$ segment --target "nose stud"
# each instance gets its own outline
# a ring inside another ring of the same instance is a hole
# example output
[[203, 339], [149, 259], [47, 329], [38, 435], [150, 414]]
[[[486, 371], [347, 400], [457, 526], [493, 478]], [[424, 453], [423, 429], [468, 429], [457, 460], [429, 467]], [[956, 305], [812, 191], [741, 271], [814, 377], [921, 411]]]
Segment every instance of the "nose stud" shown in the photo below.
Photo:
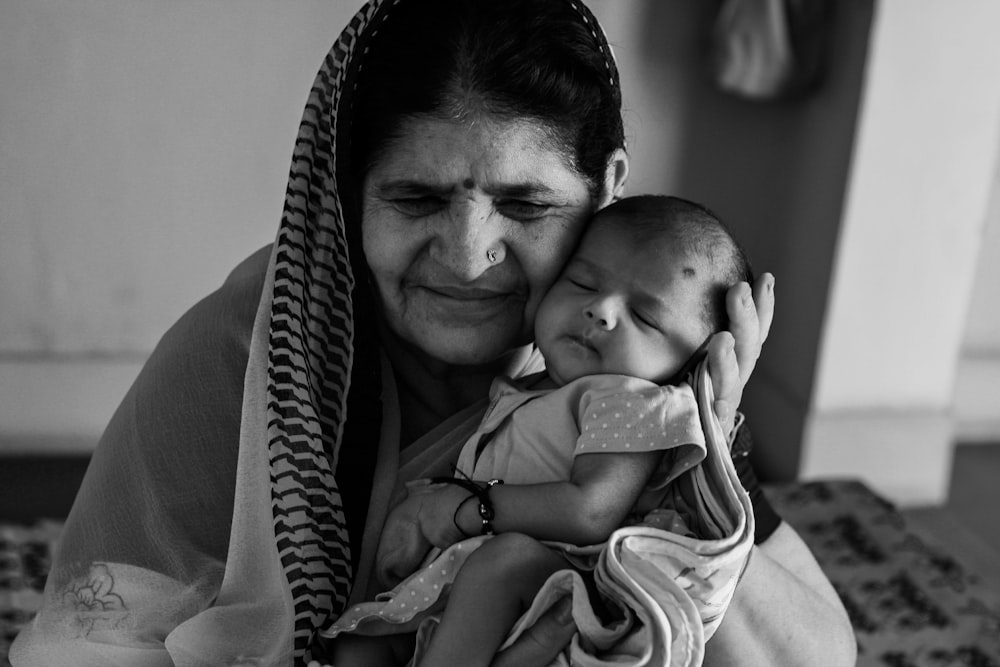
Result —
[[497, 260], [497, 251], [494, 249], [488, 249], [486, 252], [486, 256], [489, 262], [494, 264]]

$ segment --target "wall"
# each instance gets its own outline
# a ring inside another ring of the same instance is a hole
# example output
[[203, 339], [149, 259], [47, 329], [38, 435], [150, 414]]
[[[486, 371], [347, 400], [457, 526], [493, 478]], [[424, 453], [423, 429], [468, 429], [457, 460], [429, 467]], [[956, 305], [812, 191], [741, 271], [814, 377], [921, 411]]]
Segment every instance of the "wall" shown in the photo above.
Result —
[[[865, 0], [837, 2], [831, 25], [827, 75], [821, 87], [810, 96], [784, 101], [751, 101], [720, 92], [708, 75], [706, 43], [716, 12], [712, 3], [649, 3], [640, 23], [643, 61], [638, 67], [643, 129], [675, 124], [676, 133], [649, 132], [635, 147], [639, 173], [659, 173], [662, 181], [646, 180], [650, 189], [674, 192], [709, 204], [728, 221], [744, 244], [758, 271], [769, 270], [776, 275], [777, 312], [766, 347], [744, 397], [743, 408], [760, 443], [755, 460], [762, 473], [771, 479], [793, 479], [798, 473], [803, 428], [813, 389], [818, 343], [824, 322], [828, 284], [850, 166], [856, 118], [866, 62], [872, 3]], [[671, 167], [657, 171], [643, 160], [666, 160]]]
[[674, 192], [709, 203], [735, 227], [758, 267], [776, 273], [777, 312], [768, 342], [742, 403], [759, 442], [755, 457], [760, 473], [773, 479], [856, 476], [901, 504], [935, 503], [946, 498], [954, 437], [1000, 437], [1000, 310], [996, 309], [1000, 259], [996, 228], [1000, 194], [990, 210], [988, 198], [994, 186], [1000, 125], [1000, 44], [990, 34], [1000, 20], [1000, 4], [975, 0], [956, 5], [942, 0], [847, 0], [834, 3], [829, 75], [823, 87], [810, 97], [790, 102], [748, 102], [717, 92], [706, 75], [705, 43], [717, 3], [669, 2], [644, 4], [631, 19], [634, 39], [616, 46], [626, 74], [627, 120], [639, 139], [631, 144], [639, 190]]
[[142, 0], [93, 1], [0, 2], [0, 254], [0, 448], [90, 447], [159, 336], [184, 310], [221, 282], [238, 260], [271, 240], [279, 222], [291, 150], [304, 102], [315, 74], [334, 37], [361, 3], [318, 0], [278, 3], [267, 0], [214, 0], [210, 2]]
[[[278, 219], [288, 160], [303, 100], [321, 56], [358, 2], [275, 4], [127, 2], [90, 3], [50, 0], [3, 8], [0, 37], [3, 95], [1, 103], [0, 259], [0, 430], [26, 446], [90, 447], [155, 341], [180, 313], [220, 282], [237, 260], [271, 239]], [[673, 192], [709, 203], [733, 224], [758, 265], [779, 275], [780, 316], [753, 385], [776, 384], [786, 393], [808, 394], [832, 245], [838, 222], [870, 14], [868, 0], [847, 2], [838, 14], [831, 78], [818, 96], [794, 104], [752, 103], [718, 92], [708, 74], [706, 44], [717, 6], [690, 0], [601, 0], [592, 3], [615, 49], [623, 79], [625, 123], [632, 160], [631, 192]], [[780, 471], [792, 475], [797, 461], [797, 432], [771, 438], [761, 417], [761, 434], [776, 443], [760, 450], [777, 453]], [[755, 406], [751, 391], [746, 404], [751, 416], [768, 414], [771, 405]]]
[[954, 436], [953, 389], [982, 232], [988, 216], [1000, 142], [1000, 44], [991, 33], [1000, 20], [1000, 3], [968, 0], [960, 8], [947, 1], [882, 0], [878, 5], [845, 205], [837, 244], [814, 387], [803, 438], [800, 475], [806, 477], [838, 475], [862, 477], [903, 503], [937, 502], [946, 498]]
[[[989, 34], [1000, 19], [1000, 4], [969, 0], [957, 13], [952, 2], [886, 0], [834, 2], [829, 76], [820, 91], [802, 100], [764, 103], [743, 101], [717, 92], [705, 75], [704, 40], [716, 7], [707, 3], [646, 4], [636, 22], [635, 62], [638, 107], [625, 116], [641, 128], [672, 128], [644, 134], [632, 149], [646, 188], [679, 193], [712, 204], [736, 229], [758, 267], [777, 274], [777, 311], [770, 338], [742, 403], [759, 442], [755, 458], [760, 472], [771, 478], [859, 477], [900, 504], [935, 503], [946, 497], [956, 425], [971, 422], [961, 411], [989, 411], [994, 438], [998, 432], [998, 350], [995, 261], [1000, 252], [983, 233], [1000, 144], [1000, 44]], [[965, 326], [970, 294], [975, 301]], [[981, 246], [979, 277], [973, 274]], [[647, 158], [664, 164], [651, 169]]]
[[[945, 0], [883, 0], [876, 6], [872, 0], [836, 1], [829, 77], [817, 94], [792, 102], [749, 102], [717, 91], [707, 73], [706, 41], [719, 4], [693, 0], [593, 0], [621, 64], [632, 173], [630, 192], [673, 192], [708, 203], [732, 224], [759, 268], [776, 273], [778, 306], [772, 333], [743, 401], [758, 439], [757, 463], [770, 478], [859, 473], [892, 497], [912, 497], [913, 490], [872, 472], [896, 465], [896, 428], [915, 412], [933, 415], [934, 456], [898, 470], [926, 497], [940, 497], [959, 345], [976, 356], [1000, 339], [983, 319], [969, 320], [967, 342], [959, 343], [973, 281], [974, 256], [1000, 123], [989, 124], [995, 108], [998, 54], [986, 27], [997, 23], [995, 3], [967, 0], [959, 13]], [[0, 449], [90, 448], [157, 338], [181, 312], [220, 282], [237, 260], [271, 239], [278, 221], [289, 156], [306, 92], [328, 46], [360, 1], [276, 3], [265, 0], [45, 2], [0, 3], [0, 289]], [[899, 323], [917, 322], [928, 293], [944, 304], [929, 328], [898, 334]], [[851, 392], [872, 373], [884, 370], [889, 379], [867, 393]], [[993, 294], [978, 292], [971, 313], [995, 312]], [[997, 284], [991, 262], [983, 258], [977, 284]], [[949, 273], [948, 287], [929, 292], [925, 277]], [[956, 272], [927, 271], [941, 262], [940, 248]], [[995, 241], [983, 243], [983, 257], [1000, 257]], [[878, 466], [863, 465], [874, 450]]]
[[957, 441], [965, 443], [1000, 443], [1000, 169], [996, 169], [993, 181], [991, 198], [981, 236], [977, 240], [979, 249], [956, 376], [954, 390], [954, 415]]

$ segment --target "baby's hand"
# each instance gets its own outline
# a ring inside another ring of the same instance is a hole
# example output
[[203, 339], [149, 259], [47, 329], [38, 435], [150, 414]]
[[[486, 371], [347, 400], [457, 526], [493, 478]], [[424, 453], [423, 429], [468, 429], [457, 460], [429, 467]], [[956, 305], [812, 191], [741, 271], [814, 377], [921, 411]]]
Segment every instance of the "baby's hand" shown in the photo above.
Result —
[[384, 590], [391, 589], [406, 577], [417, 569], [432, 545], [423, 535], [417, 516], [423, 499], [411, 493], [387, 515], [375, 556], [375, 574], [378, 584]]

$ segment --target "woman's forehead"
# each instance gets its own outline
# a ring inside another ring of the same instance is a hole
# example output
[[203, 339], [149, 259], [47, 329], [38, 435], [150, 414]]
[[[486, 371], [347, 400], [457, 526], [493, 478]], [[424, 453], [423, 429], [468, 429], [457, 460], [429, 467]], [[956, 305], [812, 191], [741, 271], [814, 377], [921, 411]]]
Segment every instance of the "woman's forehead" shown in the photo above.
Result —
[[410, 183], [442, 188], [473, 187], [486, 190], [525, 187], [532, 189], [559, 191], [586, 189], [584, 179], [577, 173], [568, 157], [553, 140], [542, 124], [526, 120], [510, 121], [487, 116], [478, 116], [472, 119], [452, 120], [421, 116], [404, 120], [398, 131], [377, 158], [370, 173], [381, 183], [392, 182]]

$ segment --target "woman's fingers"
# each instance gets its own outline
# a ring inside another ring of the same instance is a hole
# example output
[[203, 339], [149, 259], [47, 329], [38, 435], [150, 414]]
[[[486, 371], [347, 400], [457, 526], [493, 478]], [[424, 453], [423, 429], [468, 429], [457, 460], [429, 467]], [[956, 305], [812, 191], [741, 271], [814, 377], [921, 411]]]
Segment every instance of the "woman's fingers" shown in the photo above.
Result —
[[567, 595], [548, 610], [509, 647], [497, 655], [490, 667], [547, 667], [563, 649], [568, 646], [576, 630], [572, 617], [572, 599]]
[[727, 294], [726, 304], [730, 331], [735, 339], [734, 346], [740, 381], [744, 386], [751, 375], [761, 351], [762, 345], [768, 334], [773, 317], [774, 306], [773, 287], [773, 276], [767, 272], [757, 279], [752, 289], [747, 283], [740, 283], [730, 288]]
[[729, 329], [734, 339], [734, 347], [736, 358], [738, 375], [741, 384], [745, 384], [751, 373], [759, 355], [761, 345], [759, 321], [751, 289], [747, 283], [742, 282], [729, 289], [726, 300], [727, 312], [729, 319]]
[[720, 332], [712, 337], [708, 346], [707, 353], [712, 386], [715, 397], [713, 408], [725, 433], [730, 433], [735, 423], [735, 412], [741, 400], [743, 386], [736, 357], [734, 336], [728, 332]]
[[775, 302], [774, 297], [774, 276], [769, 273], [763, 273], [754, 283], [752, 292], [758, 318], [761, 347], [767, 338], [773, 319]]
[[756, 280], [752, 288], [746, 283], [738, 283], [727, 292], [726, 304], [730, 331], [717, 334], [710, 340], [708, 350], [709, 366], [715, 398], [714, 409], [720, 422], [727, 433], [733, 428], [736, 411], [741, 401], [743, 390], [753, 371], [772, 323], [774, 310], [773, 275], [767, 272]]

